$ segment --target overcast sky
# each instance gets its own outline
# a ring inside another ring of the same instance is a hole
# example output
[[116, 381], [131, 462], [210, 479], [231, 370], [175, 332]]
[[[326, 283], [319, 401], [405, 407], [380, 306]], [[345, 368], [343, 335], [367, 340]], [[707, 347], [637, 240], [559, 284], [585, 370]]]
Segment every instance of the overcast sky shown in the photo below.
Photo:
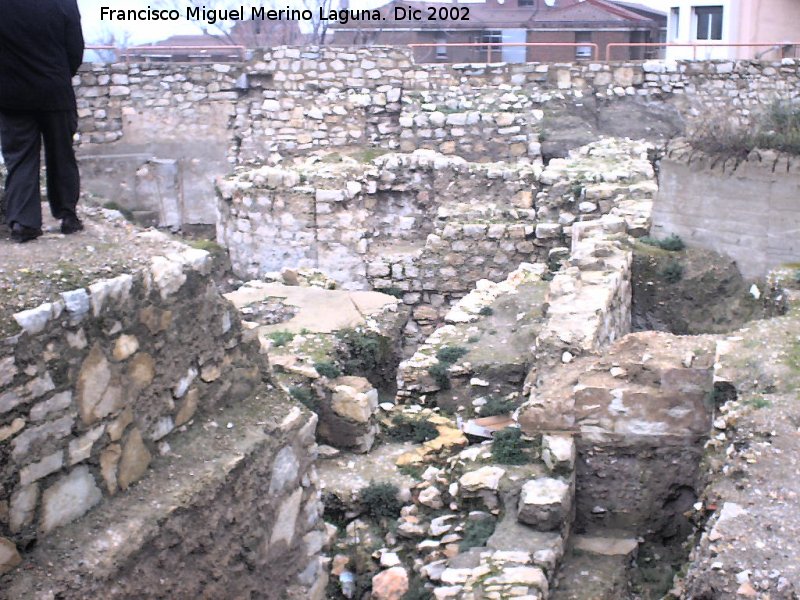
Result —
[[[111, 23], [100, 21], [100, 6], [107, 6], [114, 9], [139, 9], [157, 5], [157, 0], [77, 0], [82, 13], [84, 33], [87, 43], [97, 43], [107, 39], [108, 33], [113, 33], [119, 41], [128, 33], [131, 43], [144, 43], [160, 40], [175, 34], [188, 34], [201, 33], [201, 29], [197, 24], [186, 21], [182, 16], [181, 21], [164, 23], [154, 22]], [[351, 8], [369, 8], [385, 4], [389, 0], [351, 0]], [[672, 0], [631, 0], [666, 12]], [[259, 6], [260, 2], [244, 0], [237, 0], [233, 6], [243, 5], [246, 12], [250, 6]], [[276, 7], [296, 6], [296, 0], [276, 0]], [[215, 4], [214, 0], [208, 0], [207, 7]]]

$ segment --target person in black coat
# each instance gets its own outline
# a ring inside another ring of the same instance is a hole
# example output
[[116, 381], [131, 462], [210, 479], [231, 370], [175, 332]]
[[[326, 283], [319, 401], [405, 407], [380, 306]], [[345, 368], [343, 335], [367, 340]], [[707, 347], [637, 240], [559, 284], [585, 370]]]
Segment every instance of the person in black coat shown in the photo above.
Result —
[[43, 140], [47, 173], [47, 195], [52, 215], [61, 221], [61, 233], [69, 234], [84, 229], [76, 213], [80, 184], [78, 167], [73, 147], [73, 137], [77, 130], [77, 107], [71, 80], [82, 63], [84, 46], [77, 0], [0, 0], [0, 144], [8, 172], [5, 191], [6, 220], [12, 231], [12, 238], [19, 242], [29, 241], [41, 235], [42, 218], [39, 188], [40, 151]]

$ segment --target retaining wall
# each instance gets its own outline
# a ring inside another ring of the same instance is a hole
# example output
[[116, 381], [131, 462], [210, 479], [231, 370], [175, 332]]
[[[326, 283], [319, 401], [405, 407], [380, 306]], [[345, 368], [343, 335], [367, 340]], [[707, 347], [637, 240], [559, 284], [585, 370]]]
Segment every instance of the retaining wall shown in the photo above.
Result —
[[659, 237], [675, 234], [680, 236], [688, 245], [711, 249], [733, 258], [745, 278], [763, 278], [774, 266], [800, 261], [800, 158], [764, 150], [755, 150], [744, 160], [718, 158], [694, 151], [685, 143], [674, 143], [669, 152], [661, 161], [660, 187], [653, 215], [653, 234]]
[[416, 65], [407, 50], [388, 48], [276, 48], [239, 65], [156, 64], [152, 65], [85, 65], [76, 79], [85, 187], [141, 213], [140, 218], [165, 226], [214, 222], [212, 195], [214, 177], [228, 172], [230, 163], [259, 162], [318, 149], [368, 147], [409, 151], [423, 147], [477, 161], [535, 159], [540, 155], [539, 136], [543, 111], [550, 103], [563, 101], [585, 104], [587, 95], [602, 103], [628, 98], [674, 105], [688, 120], [724, 111], [744, 118], [776, 98], [791, 99], [800, 95], [800, 62], [790, 58], [776, 64], [748, 61], [477, 65]]
[[[126, 489], [143, 476], [171, 432], [191, 420], [197, 410], [208, 411], [224, 400], [228, 402], [247, 396], [261, 379], [261, 368], [252, 358], [259, 355], [243, 345], [237, 311], [222, 299], [207, 276], [211, 267], [210, 254], [188, 248], [184, 254], [153, 258], [151, 269], [96, 282], [87, 288], [63, 293], [60, 300], [15, 314], [23, 333], [4, 341], [0, 361], [0, 438], [3, 457], [2, 488], [10, 509], [6, 520], [0, 520], [1, 533], [17, 541], [30, 540], [78, 517], [106, 497]], [[207, 319], [208, 327], [201, 330], [196, 327], [197, 314]], [[68, 490], [81, 490], [77, 497]]]

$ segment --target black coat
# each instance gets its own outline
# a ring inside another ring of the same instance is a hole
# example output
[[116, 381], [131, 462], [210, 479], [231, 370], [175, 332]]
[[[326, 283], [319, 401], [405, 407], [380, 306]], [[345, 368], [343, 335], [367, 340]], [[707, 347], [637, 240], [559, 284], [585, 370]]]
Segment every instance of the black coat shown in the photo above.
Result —
[[84, 46], [77, 0], [0, 0], [0, 109], [33, 110], [75, 110], [75, 97], [71, 81], [82, 62]]

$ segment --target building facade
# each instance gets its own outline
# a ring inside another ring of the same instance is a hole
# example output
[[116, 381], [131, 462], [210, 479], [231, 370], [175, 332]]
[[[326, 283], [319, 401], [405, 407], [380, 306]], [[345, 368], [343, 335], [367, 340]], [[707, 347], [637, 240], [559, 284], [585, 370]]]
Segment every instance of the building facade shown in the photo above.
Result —
[[[800, 40], [800, 0], [672, 0], [668, 9], [667, 42], [681, 44], [708, 44], [708, 46], [682, 47], [668, 47], [666, 55], [671, 59], [750, 59], [754, 58], [775, 59], [800, 56], [797, 44]], [[769, 45], [739, 46], [728, 44], [765, 44]]]
[[[663, 39], [666, 29], [666, 14], [639, 5], [601, 0], [487, 0], [482, 3], [454, 3], [450, 4], [395, 0], [380, 8], [382, 20], [355, 22], [331, 26], [333, 45], [394, 45], [425, 44], [415, 48], [415, 58], [420, 62], [515, 62], [588, 60], [603, 58], [608, 43], [657, 42]], [[615, 59], [644, 59], [658, 56], [658, 49], [631, 47], [617, 48]], [[542, 46], [512, 46], [492, 47], [491, 43], [534, 43]], [[438, 17], [441, 10], [447, 11], [444, 19], [428, 19], [431, 15]], [[416, 10], [422, 19], [406, 18]]]

